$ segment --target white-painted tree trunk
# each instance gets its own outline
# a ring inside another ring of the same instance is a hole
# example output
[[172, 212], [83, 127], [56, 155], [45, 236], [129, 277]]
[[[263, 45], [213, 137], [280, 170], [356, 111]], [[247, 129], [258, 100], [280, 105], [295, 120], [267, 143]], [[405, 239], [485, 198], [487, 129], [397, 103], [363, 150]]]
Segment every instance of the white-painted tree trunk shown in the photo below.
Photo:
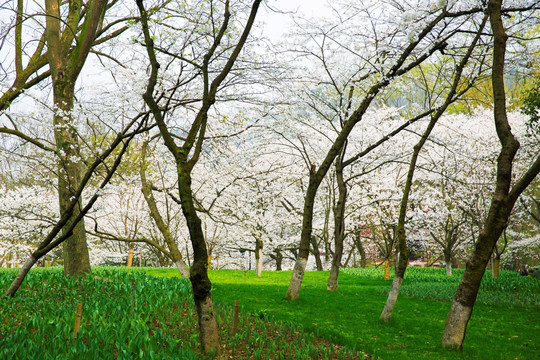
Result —
[[442, 347], [451, 347], [461, 349], [463, 348], [463, 344], [465, 337], [467, 325], [472, 313], [473, 308], [471, 307], [465, 306], [454, 300], [453, 302], [446, 321], [444, 333], [442, 339]]
[[301, 286], [307, 263], [307, 259], [299, 257], [298, 258], [293, 269], [292, 275], [289, 287], [286, 295], [287, 299], [292, 300], [298, 299]]
[[380, 319], [386, 322], [388, 322], [392, 316], [393, 310], [397, 301], [398, 296], [399, 292], [402, 282], [403, 278], [395, 276], [385, 305], [383, 310], [380, 316]]
[[190, 274], [190, 271], [182, 260], [177, 260], [179, 261], [175, 261], [175, 264], [182, 277], [187, 278], [189, 278]]

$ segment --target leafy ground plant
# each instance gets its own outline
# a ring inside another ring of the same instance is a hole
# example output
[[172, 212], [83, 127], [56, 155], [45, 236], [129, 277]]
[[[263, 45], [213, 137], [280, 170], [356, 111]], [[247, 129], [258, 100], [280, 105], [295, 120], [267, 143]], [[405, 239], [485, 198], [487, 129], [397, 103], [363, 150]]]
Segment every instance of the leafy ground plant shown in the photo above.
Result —
[[[1, 299], [0, 316], [0, 359], [192, 359], [202, 359], [199, 349], [196, 316], [191, 299], [189, 282], [183, 279], [152, 276], [138, 270], [103, 268], [95, 269], [93, 275], [79, 281], [64, 277], [61, 268], [50, 268], [33, 270], [14, 299]], [[221, 334], [220, 359], [365, 359], [364, 353], [349, 348], [334, 344], [302, 329], [289, 321], [269, 321], [261, 314], [240, 313], [237, 334], [231, 335], [233, 306], [223, 303], [216, 308]], [[6, 289], [16, 272], [9, 270], [0, 270], [0, 290]], [[80, 331], [74, 339], [75, 311], [78, 302], [83, 304]], [[175, 274], [167, 270], [166, 275]], [[156, 270], [157, 275], [164, 270]]]

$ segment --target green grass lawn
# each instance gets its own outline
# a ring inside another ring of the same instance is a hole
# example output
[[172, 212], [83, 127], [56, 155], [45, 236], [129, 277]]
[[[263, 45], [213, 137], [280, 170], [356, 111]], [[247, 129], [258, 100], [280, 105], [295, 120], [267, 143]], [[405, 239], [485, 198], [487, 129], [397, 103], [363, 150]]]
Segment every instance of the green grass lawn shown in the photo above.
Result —
[[[448, 351], [439, 347], [450, 299], [463, 271], [448, 279], [440, 269], [408, 269], [403, 286], [403, 295], [398, 299], [393, 318], [389, 323], [381, 323], [378, 318], [385, 301], [390, 282], [382, 280], [382, 269], [346, 269], [341, 273], [338, 292], [326, 292], [327, 272], [306, 272], [299, 300], [293, 301], [283, 300], [292, 272], [264, 272], [260, 279], [252, 270], [244, 277], [244, 271], [226, 270], [210, 270], [220, 336], [222, 359], [493, 359], [540, 359], [540, 281], [529, 277], [522, 277], [510, 272], [503, 272], [500, 279], [485, 278], [469, 327], [464, 351]], [[125, 268], [94, 268], [94, 272], [99, 278], [89, 277], [81, 283], [63, 276], [61, 268], [33, 269], [14, 299], [0, 298], [0, 359], [200, 359], [196, 321], [189, 282], [178, 278], [177, 269]], [[238, 334], [231, 335], [232, 307], [234, 300], [239, 300], [241, 308]], [[78, 339], [72, 338], [77, 302], [84, 303], [81, 328]], [[0, 269], [0, 291], [5, 291], [16, 274], [14, 270]]]
[[[326, 292], [327, 272], [306, 272], [299, 300], [293, 301], [283, 300], [292, 272], [264, 272], [260, 279], [252, 271], [248, 273], [244, 284], [244, 272], [228, 270], [211, 271], [210, 276], [214, 286], [214, 298], [216, 302], [231, 304], [236, 299], [240, 300], [243, 311], [256, 314], [266, 318], [292, 322], [329, 340], [358, 348], [377, 358], [390, 359], [540, 359], [540, 309], [537, 301], [535, 306], [498, 305], [477, 303], [468, 328], [463, 352], [448, 351], [439, 347], [450, 302], [402, 296], [398, 299], [392, 320], [388, 323], [381, 323], [378, 319], [386, 299], [383, 289], [389, 288], [389, 282], [382, 281], [382, 270], [368, 269], [362, 274], [340, 273], [338, 292]], [[439, 269], [410, 269], [404, 281], [404, 288], [412, 284], [419, 273], [435, 272], [437, 276], [433, 276], [433, 286], [445, 281]], [[527, 283], [526, 289], [535, 292], [528, 295], [538, 300], [540, 281], [530, 278], [520, 278], [512, 273], [507, 273], [512, 279]], [[459, 271], [448, 285], [457, 284], [460, 275]], [[501, 289], [502, 293], [511, 294], [515, 289]], [[424, 278], [421, 283], [425, 286], [430, 283]], [[425, 295], [430, 297], [429, 290]]]

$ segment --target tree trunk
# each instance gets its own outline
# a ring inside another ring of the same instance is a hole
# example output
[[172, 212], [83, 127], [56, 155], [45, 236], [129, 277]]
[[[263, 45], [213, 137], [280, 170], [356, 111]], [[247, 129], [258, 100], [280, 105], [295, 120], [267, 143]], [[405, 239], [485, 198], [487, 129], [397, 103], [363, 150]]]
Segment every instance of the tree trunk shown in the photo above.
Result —
[[343, 245], [345, 234], [344, 230], [345, 228], [345, 209], [347, 193], [346, 185], [343, 178], [342, 157], [345, 152], [346, 147], [345, 145], [343, 150], [336, 160], [336, 176], [338, 187], [338, 200], [334, 209], [334, 234], [335, 248], [331, 266], [330, 275], [327, 282], [327, 291], [336, 291], [338, 286], [339, 269], [340, 269], [343, 252]]
[[168, 225], [164, 220], [160, 213], [155, 199], [152, 192], [151, 184], [146, 177], [146, 155], [148, 143], [144, 141], [141, 151], [141, 162], [139, 172], [141, 180], [141, 190], [150, 211], [150, 215], [164, 239], [169, 251], [171, 257], [182, 277], [188, 278], [190, 273], [189, 270], [184, 261], [181, 253], [176, 242], [171, 233]]
[[282, 271], [282, 266], [283, 256], [280, 250], [278, 249], [276, 249], [275, 252], [276, 253], [274, 258], [276, 262], [276, 271]]
[[493, 266], [492, 277], [494, 278], [498, 278], [500, 274], [500, 259], [499, 257], [495, 257], [493, 260]]
[[389, 276], [390, 270], [390, 264], [388, 259], [385, 259], [384, 262], [384, 280], [387, 281], [390, 279], [390, 274]]
[[13, 297], [20, 286], [33, 265], [39, 260], [35, 258], [31, 255], [26, 261], [23, 265], [21, 269], [19, 271], [16, 277], [8, 289], [4, 294], [4, 297]]
[[452, 276], [452, 266], [450, 262], [446, 262], [445, 266], [446, 270], [446, 275], [448, 276]]
[[[81, 182], [81, 172], [83, 164], [80, 152], [78, 136], [71, 117], [73, 107], [75, 83], [85, 62], [95, 37], [97, 29], [103, 18], [107, 4], [107, 0], [96, 0], [88, 3], [83, 14], [81, 6], [69, 6], [67, 17], [64, 21], [60, 9], [60, 0], [46, 0], [45, 4], [46, 10], [46, 31], [47, 53], [53, 87], [53, 99], [56, 113], [53, 119], [56, 146], [60, 159], [58, 180], [60, 213], [65, 213], [68, 209], [71, 198]], [[86, 238], [86, 233], [83, 218], [74, 228], [71, 236], [63, 242], [64, 271], [65, 275], [82, 276], [91, 271]], [[78, 216], [81, 210], [81, 200], [73, 212], [70, 223]], [[80, 32], [73, 30], [78, 29], [81, 16], [84, 16], [84, 26], [80, 26]]]
[[318, 245], [314, 236], [312, 236], [311, 241], [312, 246], [313, 248], [313, 252], [315, 259], [316, 263], [316, 267], [317, 271], [323, 271], [324, 269], [321, 257], [321, 254]]
[[448, 276], [452, 276], [452, 257], [450, 253], [446, 252], [444, 252], [445, 261], [446, 275]]
[[[76, 131], [72, 127], [71, 112], [73, 107], [74, 91], [74, 83], [58, 81], [53, 82], [54, 103], [60, 112], [54, 116], [53, 122], [55, 129], [54, 133], [57, 147], [64, 156], [60, 158], [58, 183], [60, 214], [66, 212], [76, 189], [80, 186], [83, 165], [81, 161], [79, 143]], [[64, 274], [74, 276], [83, 276], [91, 271], [84, 219], [81, 219], [74, 229], [71, 236], [66, 239], [63, 244]], [[80, 213], [81, 207], [81, 200], [71, 215], [68, 227]]]
[[364, 269], [367, 265], [367, 260], [365, 250], [362, 243], [359, 230], [356, 231], [356, 232], [354, 241], [357, 249], [358, 249], [360, 256], [361, 260], [360, 261], [360, 266]]
[[255, 257], [256, 259], [256, 272], [258, 277], [261, 277], [262, 273], [263, 262], [263, 258], [262, 254], [263, 244], [262, 240], [258, 239], [256, 239]]
[[133, 262], [134, 247], [134, 243], [130, 242], [132, 243], [129, 243], [129, 249], [127, 261], [127, 267], [131, 267]]
[[483, 228], [477, 240], [474, 252], [467, 263], [465, 271], [454, 298], [446, 322], [442, 340], [442, 347], [462, 349], [466, 334], [467, 325], [472, 314], [473, 308], [484, 272], [498, 240], [507, 225], [508, 220], [516, 200], [523, 191], [540, 171], [540, 156], [523, 176], [515, 184], [510, 191], [513, 162], [519, 146], [518, 141], [514, 138], [507, 119], [506, 112], [504, 81], [504, 65], [506, 42], [507, 36], [504, 29], [501, 16], [502, 0], [489, 0], [488, 9], [494, 40], [492, 75], [492, 84], [494, 99], [494, 117], [497, 134], [501, 144], [501, 148], [497, 163], [497, 172], [496, 185], [489, 211]]
[[178, 186], [182, 210], [187, 223], [193, 250], [193, 263], [190, 270], [190, 279], [192, 286], [195, 303], [197, 311], [201, 346], [203, 351], [208, 354], [213, 350], [219, 353], [219, 336], [216, 317], [211, 296], [211, 283], [208, 277], [207, 269], [208, 265], [208, 254], [201, 221], [197, 214], [194, 202], [191, 186], [191, 171], [187, 164], [177, 164], [178, 174]]

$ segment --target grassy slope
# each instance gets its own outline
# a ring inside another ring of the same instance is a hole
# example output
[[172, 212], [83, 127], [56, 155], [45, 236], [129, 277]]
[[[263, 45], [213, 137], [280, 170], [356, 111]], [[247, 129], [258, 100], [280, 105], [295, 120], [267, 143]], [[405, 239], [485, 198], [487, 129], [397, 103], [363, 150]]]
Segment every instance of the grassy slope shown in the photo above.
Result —
[[[387, 324], [380, 323], [378, 318], [385, 301], [385, 296], [381, 294], [381, 288], [388, 287], [389, 283], [382, 280], [368, 279], [341, 273], [338, 292], [332, 293], [326, 291], [327, 272], [306, 272], [299, 300], [291, 302], [283, 299], [291, 276], [291, 272], [264, 272], [260, 279], [252, 272], [248, 272], [245, 284], [243, 271], [221, 270], [209, 272], [214, 285], [214, 297], [216, 302], [231, 304], [238, 298], [244, 311], [279, 320], [294, 322], [328, 339], [364, 350], [369, 354], [388, 359], [540, 359], [540, 311], [538, 307], [514, 307], [477, 304], [470, 322], [464, 350], [460, 352], [444, 350], [438, 347], [450, 303], [402, 297], [398, 300], [392, 321]], [[174, 269], [166, 275], [175, 275]]]

